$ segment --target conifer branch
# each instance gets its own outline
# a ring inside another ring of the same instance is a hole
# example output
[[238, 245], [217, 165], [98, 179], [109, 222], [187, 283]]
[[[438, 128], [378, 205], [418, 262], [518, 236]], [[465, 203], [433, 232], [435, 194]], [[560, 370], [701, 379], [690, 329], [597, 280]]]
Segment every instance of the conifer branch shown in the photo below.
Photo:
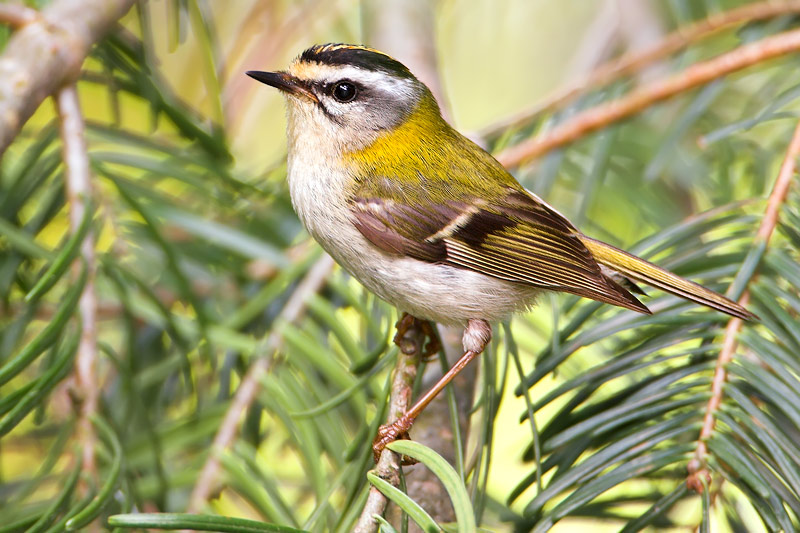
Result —
[[679, 28], [666, 36], [662, 40], [643, 50], [633, 50], [598, 67], [585, 78], [558, 90], [543, 102], [485, 127], [479, 134], [483, 138], [496, 136], [509, 128], [517, 128], [529, 122], [542, 113], [562, 108], [590, 90], [605, 86], [613, 82], [641, 71], [698, 41], [740, 24], [771, 19], [780, 16], [800, 12], [800, 1], [794, 0], [776, 2], [770, 0], [762, 2], [749, 4], [711, 15], [707, 18]]
[[250, 367], [241, 382], [214, 438], [210, 451], [196, 482], [189, 501], [188, 512], [197, 512], [201, 510], [214, 488], [220, 467], [220, 457], [230, 446], [236, 438], [239, 422], [242, 414], [256, 399], [262, 379], [269, 373], [274, 363], [273, 354], [282, 347], [283, 339], [283, 329], [280, 325], [294, 322], [300, 318], [305, 311], [308, 297], [320, 290], [334, 266], [333, 259], [326, 254], [312, 266], [289, 299], [276, 319], [275, 324], [255, 360]]
[[629, 117], [659, 102], [732, 73], [765, 61], [800, 50], [800, 28], [765, 38], [742, 46], [712, 59], [694, 64], [683, 71], [665, 78], [644, 85], [620, 98], [583, 111], [551, 130], [500, 152], [496, 157], [505, 167], [515, 167], [555, 149], [568, 144], [590, 133]]
[[[62, 86], [75, 80], [92, 45], [100, 39], [116, 21], [126, 13], [133, 4], [135, 0], [56, 0], [30, 21], [24, 24], [11, 36], [0, 58], [0, 156], [16, 137], [22, 127], [46, 97], [55, 94]], [[27, 14], [21, 19], [17, 19], [20, 23], [31, 15]]]
[[[742, 322], [740, 318], [732, 318], [727, 325], [722, 348], [718, 357], [712, 383], [711, 396], [707, 405], [702, 428], [699, 436], [694, 458], [688, 465], [689, 474], [686, 485], [698, 492], [703, 491], [703, 480], [707, 481], [710, 475], [705, 461], [708, 451], [706, 443], [713, 433], [716, 422], [716, 414], [722, 402], [727, 375], [727, 367], [732, 360], [738, 344], [737, 338]], [[800, 155], [800, 123], [798, 123], [788, 148], [772, 191], [770, 195], [765, 213], [754, 240], [754, 247], [767, 246], [777, 224], [780, 210], [786, 198], [797, 169], [797, 160]], [[749, 293], [746, 289], [738, 301], [743, 306], [749, 302]], [[747, 282], [753, 281], [755, 274]]]

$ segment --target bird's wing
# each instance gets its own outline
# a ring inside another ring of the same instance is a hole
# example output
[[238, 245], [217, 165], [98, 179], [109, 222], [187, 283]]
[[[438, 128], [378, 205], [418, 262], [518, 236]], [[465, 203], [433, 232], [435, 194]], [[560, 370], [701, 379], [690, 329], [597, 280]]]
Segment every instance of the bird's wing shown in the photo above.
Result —
[[414, 205], [408, 202], [389, 200], [386, 195], [368, 194], [373, 191], [357, 191], [352, 197], [350, 206], [354, 224], [369, 241], [384, 252], [434, 263], [446, 264], [479, 272], [496, 278], [549, 290], [563, 291], [646, 313], [650, 312], [633, 295], [603, 272], [574, 227], [562, 215], [523, 189], [508, 188], [504, 194], [492, 200], [473, 198], [425, 200]]

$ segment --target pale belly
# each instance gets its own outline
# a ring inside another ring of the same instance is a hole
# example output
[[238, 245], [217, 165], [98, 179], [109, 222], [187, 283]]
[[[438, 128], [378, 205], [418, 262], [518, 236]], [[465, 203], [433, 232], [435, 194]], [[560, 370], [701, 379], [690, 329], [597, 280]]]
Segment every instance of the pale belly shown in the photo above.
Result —
[[365, 245], [372, 247], [373, 258], [367, 262], [337, 255], [332, 249], [327, 250], [336, 260], [368, 289], [397, 308], [419, 318], [423, 318], [447, 325], [464, 325], [467, 320], [478, 318], [493, 322], [505, 319], [514, 312], [526, 309], [533, 302], [536, 290], [489, 277], [479, 273], [447, 265], [425, 263], [414, 259], [389, 256], [365, 241]]

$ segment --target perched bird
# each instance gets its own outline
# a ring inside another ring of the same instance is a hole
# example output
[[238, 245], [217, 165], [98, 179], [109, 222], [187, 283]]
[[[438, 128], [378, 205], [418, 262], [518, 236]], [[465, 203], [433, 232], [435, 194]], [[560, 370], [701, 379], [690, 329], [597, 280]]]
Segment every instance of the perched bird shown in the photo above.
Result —
[[[411, 316], [444, 324], [465, 326], [463, 341], [465, 355], [443, 379], [450, 378], [483, 350], [491, 337], [491, 324], [530, 307], [541, 291], [563, 291], [644, 313], [651, 313], [631, 292], [637, 281], [746, 320], [755, 316], [735, 302], [613, 246], [585, 236], [559, 212], [517, 182], [491, 155], [456, 131], [442, 117], [432, 93], [404, 65], [382, 52], [359, 45], [327, 44], [307, 48], [284, 72], [248, 71], [248, 76], [283, 91], [288, 103], [288, 181], [294, 209], [309, 232], [336, 261], [375, 294]], [[389, 442], [405, 433], [424, 406], [447, 383], [443, 380], [416, 403], [402, 419], [382, 428], [375, 442], [376, 453]]]

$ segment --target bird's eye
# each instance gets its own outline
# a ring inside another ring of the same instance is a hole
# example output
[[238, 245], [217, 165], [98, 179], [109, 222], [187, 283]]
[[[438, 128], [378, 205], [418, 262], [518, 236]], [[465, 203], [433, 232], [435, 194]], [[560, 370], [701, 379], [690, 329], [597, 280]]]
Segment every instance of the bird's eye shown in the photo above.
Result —
[[355, 99], [357, 92], [357, 88], [352, 82], [342, 81], [335, 84], [331, 93], [336, 100], [343, 103], [350, 102]]

